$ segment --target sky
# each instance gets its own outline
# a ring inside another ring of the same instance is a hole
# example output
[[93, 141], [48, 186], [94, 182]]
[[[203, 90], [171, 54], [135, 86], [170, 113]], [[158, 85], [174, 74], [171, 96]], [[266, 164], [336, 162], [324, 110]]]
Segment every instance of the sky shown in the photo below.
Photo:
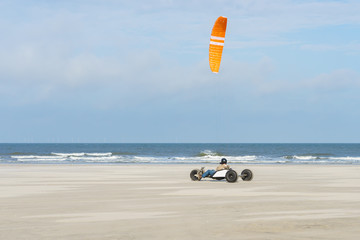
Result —
[[[226, 143], [360, 143], [360, 0], [339, 1], [289, 0], [192, 0], [126, 1], [108, 0], [36, 1], [0, 0], [0, 143], [62, 143]], [[209, 69], [208, 52], [211, 29], [218, 16], [226, 16], [228, 20], [225, 44], [219, 74], [213, 74]]]

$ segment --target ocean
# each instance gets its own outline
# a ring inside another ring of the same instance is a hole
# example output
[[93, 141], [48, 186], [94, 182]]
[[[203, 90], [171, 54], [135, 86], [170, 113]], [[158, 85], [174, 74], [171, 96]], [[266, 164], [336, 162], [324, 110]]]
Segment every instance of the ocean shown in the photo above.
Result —
[[195, 164], [212, 163], [217, 164], [223, 157], [227, 158], [229, 164], [360, 164], [360, 144], [238, 144], [234, 143], [226, 144], [157, 144], [153, 143], [143, 144], [138, 143], [130, 144], [102, 144], [96, 143], [70, 144], [66, 143], [58, 144], [40, 144], [36, 143], [28, 144], [2, 143], [0, 146], [0, 163], [11, 164], [125, 164]]

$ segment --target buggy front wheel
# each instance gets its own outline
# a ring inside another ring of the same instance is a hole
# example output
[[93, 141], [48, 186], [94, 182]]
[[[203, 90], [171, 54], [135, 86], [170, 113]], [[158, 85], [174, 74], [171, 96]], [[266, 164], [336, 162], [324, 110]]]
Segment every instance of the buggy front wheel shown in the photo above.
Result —
[[199, 177], [198, 179], [197, 175], [200, 170], [199, 169], [195, 169], [190, 172], [190, 177], [192, 181], [199, 181]]
[[251, 170], [247, 169], [243, 170], [241, 173], [241, 177], [243, 181], [251, 181], [253, 177], [253, 174]]

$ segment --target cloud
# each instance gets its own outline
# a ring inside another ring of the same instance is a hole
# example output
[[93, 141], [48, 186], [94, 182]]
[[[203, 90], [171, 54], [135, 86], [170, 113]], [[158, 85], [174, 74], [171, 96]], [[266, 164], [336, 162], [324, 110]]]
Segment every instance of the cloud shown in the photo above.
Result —
[[360, 90], [360, 73], [351, 69], [337, 69], [327, 73], [322, 73], [314, 77], [308, 78], [303, 78], [295, 80], [291, 79], [278, 78], [272, 79], [271, 74], [259, 79], [254, 86], [254, 93], [260, 96], [272, 96], [274, 99], [281, 98], [282, 95], [295, 97], [300, 95], [305, 102], [308, 98], [314, 100], [314, 96], [318, 99], [326, 99], [330, 101], [338, 96], [345, 94], [349, 97], [357, 95], [354, 91]]
[[91, 53], [73, 55], [60, 48], [53, 49], [37, 47], [30, 45], [7, 50], [2, 49], [0, 68], [3, 77], [0, 89], [2, 93], [1, 99], [13, 99], [10, 104], [19, 106], [57, 102], [73, 105], [86, 103], [90, 106], [103, 109], [115, 107], [121, 108], [142, 104], [154, 99], [178, 99], [178, 101], [188, 101], [189, 99], [200, 98], [206, 99], [216, 95], [216, 89], [220, 86], [228, 91], [246, 92], [247, 87], [257, 89], [253, 91], [269, 91], [271, 85], [265, 81], [268, 73], [273, 71], [274, 64], [270, 58], [264, 57], [254, 63], [239, 62], [230, 58], [224, 59], [222, 72], [222, 76], [216, 76], [210, 72], [206, 55], [202, 60], [191, 65], [185, 64], [176, 59], [170, 58], [156, 50], [136, 51], [121, 57], [101, 56]]
[[[115, 105], [119, 99], [122, 105], [131, 104], [154, 97], [162, 97], [181, 92], [185, 89], [195, 88], [203, 84], [205, 79], [204, 75], [199, 72], [208, 72], [208, 65], [199, 67], [196, 65], [191, 67], [185, 66], [174, 60], [164, 58], [159, 52], [150, 50], [141, 52], [133, 52], [121, 58], [117, 58], [109, 56], [98, 56], [92, 53], [61, 56], [57, 50], [53, 52], [34, 48], [30, 46], [20, 48], [14, 51], [2, 51], [2, 58], [0, 64], [0, 70], [2, 74], [0, 91], [3, 99], [13, 98], [12, 104], [27, 105], [56, 99], [73, 98], [77, 97], [91, 99], [91, 95], [97, 95], [99, 104], [105, 99], [108, 105], [112, 98]], [[90, 103], [95, 102], [90, 99]]]
[[360, 73], [349, 69], [338, 69], [328, 73], [321, 74], [311, 79], [306, 80], [301, 82], [299, 86], [304, 88], [315, 89], [322, 91], [326, 91], [339, 92], [343, 90], [351, 90], [355, 88], [360, 88]]
[[[18, 95], [16, 102], [20, 104], [31, 104], [63, 97], [73, 99], [80, 92], [91, 91], [96, 95], [104, 99], [104, 105], [110, 104], [112, 98], [118, 99], [125, 105], [154, 98], [195, 94], [197, 88], [206, 91], [217, 85], [209, 73], [206, 59], [211, 24], [218, 15], [227, 15], [229, 19], [226, 47], [230, 50], [237, 49], [285, 46], [301, 44], [301, 41], [288, 40], [280, 34], [301, 29], [344, 24], [360, 24], [358, 12], [360, 5], [357, 1], [292, 1], [286, 0], [264, 1], [229, 1], [154, 1], [150, 3], [146, 1], [100, 1], [64, 1], [53, 3], [25, 2], [28, 4], [20, 4], [8, 1], [1, 12], [17, 9], [22, 15], [5, 15], [0, 24], [1, 30], [7, 32], [7, 37], [0, 39], [0, 75], [2, 97]], [[240, 61], [228, 51], [227, 59], [223, 59], [222, 68], [223, 80], [227, 85], [235, 84], [240, 89], [250, 88], [253, 94], [269, 94], [290, 89], [293, 83], [275, 76], [281, 70], [273, 59], [266, 54], [261, 54], [250, 62]], [[358, 42], [343, 46], [307, 44], [302, 49], [344, 50], [349, 51], [358, 49]]]
[[226, 42], [226, 47], [230, 49], [238, 49], [255, 48], [274, 47], [282, 46], [295, 45], [299, 44], [299, 42], [295, 41], [282, 41], [270, 40], [264, 41], [266, 40], [260, 41], [232, 41], [230, 38], [230, 40]]
[[79, 40], [88, 42], [103, 41], [116, 37], [116, 42], [123, 38], [137, 42], [136, 38], [143, 42], [144, 38], [162, 40], [162, 44], [169, 39], [176, 42], [187, 41], [191, 35], [193, 41], [198, 41], [199, 37], [207, 36], [211, 27], [208, 22], [214, 22], [216, 17], [220, 15], [225, 15], [229, 16], [228, 29], [228, 34], [232, 34], [238, 39], [260, 36], [275, 36], [280, 33], [302, 29], [345, 24], [360, 24], [360, 17], [358, 13], [360, 6], [359, 1], [294, 1], [284, 0], [266, 1], [262, 0], [244, 1], [229, 0], [225, 1], [154, 1], [150, 3], [146, 1], [105, 1], [93, 1], [89, 2], [77, 1], [65, 1], [50, 4], [46, 3], [29, 2], [23, 6], [12, 4], [9, 8], [21, 8], [24, 16], [20, 22], [18, 18], [14, 29], [23, 27], [36, 32], [43, 36], [61, 37], [60, 33], [73, 41]]
[[353, 55], [357, 54], [356, 55], [360, 54], [360, 43], [358, 42], [350, 42], [352, 43], [342, 44], [305, 44], [301, 46], [301, 49], [305, 50], [314, 51], [336, 51], [345, 52], [346, 54]]
[[249, 35], [277, 34], [283, 32], [293, 31], [306, 28], [315, 28], [323, 26], [339, 25], [344, 24], [360, 24], [360, 17], [357, 13], [360, 8], [360, 3], [356, 1], [300, 1], [276, 0], [274, 1], [242, 1], [238, 3], [232, 12], [237, 12], [242, 17], [235, 18], [235, 22], [231, 23], [231, 24], [237, 32], [243, 31], [247, 37]]

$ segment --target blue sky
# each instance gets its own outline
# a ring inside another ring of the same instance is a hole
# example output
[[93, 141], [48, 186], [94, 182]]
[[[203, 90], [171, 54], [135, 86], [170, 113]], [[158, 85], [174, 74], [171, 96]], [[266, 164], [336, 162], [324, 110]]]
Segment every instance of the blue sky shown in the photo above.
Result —
[[[0, 0], [0, 11], [0, 142], [241, 142], [360, 142], [360, 93], [360, 1], [299, 1], [283, 0], [172, 1], [99, 1], [12, 1]], [[212, 74], [208, 65], [208, 45], [212, 26], [218, 16], [228, 16], [228, 26], [220, 74]]]

